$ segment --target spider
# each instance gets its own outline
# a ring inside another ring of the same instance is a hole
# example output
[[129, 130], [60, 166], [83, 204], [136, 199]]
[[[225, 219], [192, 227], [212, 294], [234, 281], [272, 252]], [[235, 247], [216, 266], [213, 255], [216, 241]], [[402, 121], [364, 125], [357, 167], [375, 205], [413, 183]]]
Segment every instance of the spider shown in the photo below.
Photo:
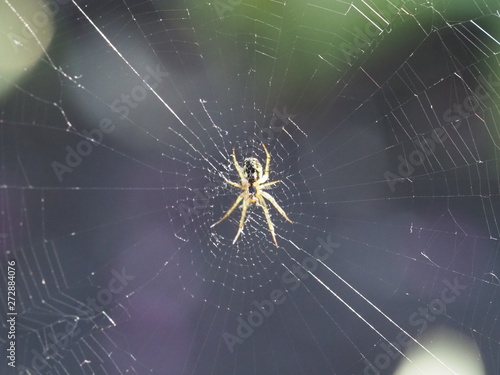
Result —
[[233, 245], [236, 242], [242, 231], [244, 226], [246, 214], [248, 207], [255, 203], [263, 209], [265, 215], [269, 230], [272, 236], [275, 246], [278, 246], [275, 235], [274, 228], [265, 198], [267, 199], [288, 222], [293, 223], [271, 195], [263, 190], [268, 187], [277, 183], [281, 182], [281, 180], [266, 182], [269, 179], [270, 155], [264, 144], [262, 145], [266, 154], [266, 163], [264, 173], [261, 163], [255, 158], [251, 157], [244, 159], [243, 167], [238, 164], [234, 148], [233, 151], [233, 159], [235, 167], [241, 180], [240, 184], [224, 179], [227, 183], [243, 190], [232, 206], [222, 218], [211, 226], [211, 228], [218, 224], [228, 217], [243, 200], [241, 216], [237, 233], [233, 241]]

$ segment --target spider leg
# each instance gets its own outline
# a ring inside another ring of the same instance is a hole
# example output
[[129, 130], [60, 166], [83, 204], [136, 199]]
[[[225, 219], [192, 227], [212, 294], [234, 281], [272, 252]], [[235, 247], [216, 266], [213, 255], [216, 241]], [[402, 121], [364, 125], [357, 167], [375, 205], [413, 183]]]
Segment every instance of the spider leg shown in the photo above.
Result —
[[228, 217], [231, 214], [241, 201], [243, 199], [244, 193], [241, 193], [236, 200], [233, 205], [221, 219], [215, 223], [211, 225], [211, 228], [218, 224]]
[[266, 160], [264, 172], [262, 176], [256, 181], [258, 183], [256, 184], [261, 184], [268, 180], [269, 176], [270, 159], [270, 155], [267, 149], [263, 143], [262, 144], [266, 154]]
[[260, 188], [266, 187], [277, 183], [281, 182], [281, 180], [276, 180], [278, 181], [268, 182], [264, 183], [259, 185]]
[[237, 171], [241, 181], [243, 182], [245, 180], [243, 172], [243, 169], [239, 164], [237, 160], [235, 151], [233, 148], [233, 159], [234, 165]]
[[271, 203], [285, 219], [291, 223], [293, 223], [288, 217], [284, 211], [278, 204], [276, 201], [271, 195], [264, 191], [261, 191], [260, 193], [263, 198], [265, 198], [271, 202]]
[[242, 211], [239, 225], [237, 234], [233, 240], [233, 244], [235, 244], [243, 229], [245, 221], [246, 213], [247, 209], [249, 205], [247, 202], [247, 200], [244, 200], [243, 203], [242, 207]]
[[277, 241], [275, 236], [274, 227], [271, 220], [267, 204], [266, 203], [262, 196], [257, 197], [257, 198], [264, 212], [268, 226], [269, 230], [271, 233], [275, 246], [278, 247]]
[[265, 151], [266, 155], [266, 163], [265, 167], [264, 176], [268, 176], [269, 175], [270, 159], [270, 155], [264, 143], [262, 143], [262, 145]]
[[230, 181], [226, 179], [224, 179], [226, 183], [230, 184], [241, 189], [244, 189], [242, 185], [241, 187], [241, 185], [234, 182]]

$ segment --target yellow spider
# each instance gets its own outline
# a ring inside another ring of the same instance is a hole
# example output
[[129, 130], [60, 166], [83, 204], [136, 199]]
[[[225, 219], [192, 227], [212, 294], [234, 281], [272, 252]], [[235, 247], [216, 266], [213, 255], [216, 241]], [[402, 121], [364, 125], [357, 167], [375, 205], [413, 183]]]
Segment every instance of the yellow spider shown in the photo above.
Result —
[[233, 245], [236, 242], [242, 231], [244, 226], [247, 208], [256, 202], [263, 209], [267, 222], [270, 231], [275, 245], [278, 246], [276, 239], [273, 225], [265, 199], [267, 199], [287, 221], [292, 222], [273, 197], [262, 189], [282, 181], [265, 182], [269, 179], [270, 155], [264, 144], [262, 144], [266, 154], [266, 164], [264, 174], [261, 163], [255, 158], [251, 157], [245, 159], [242, 168], [238, 163], [234, 148], [233, 155], [234, 165], [241, 180], [240, 184], [224, 179], [227, 183], [244, 190], [237, 198], [234, 204], [220, 220], [210, 226], [211, 228], [218, 224], [228, 217], [240, 203], [243, 200], [241, 217], [237, 233], [233, 241]]

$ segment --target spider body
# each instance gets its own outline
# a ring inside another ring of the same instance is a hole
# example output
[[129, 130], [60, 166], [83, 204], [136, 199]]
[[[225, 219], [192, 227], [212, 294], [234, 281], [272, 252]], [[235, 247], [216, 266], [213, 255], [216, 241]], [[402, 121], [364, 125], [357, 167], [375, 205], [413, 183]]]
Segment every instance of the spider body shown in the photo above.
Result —
[[243, 173], [247, 181], [252, 185], [262, 176], [262, 172], [263, 172], [261, 163], [255, 158], [247, 158], [244, 160], [244, 164]]
[[257, 193], [257, 188], [253, 185], [260, 179], [262, 175], [262, 166], [260, 162], [255, 158], [246, 158], [244, 161], [243, 173], [249, 185], [248, 188], [248, 193], [253, 196]]
[[246, 213], [248, 207], [255, 203], [263, 209], [265, 215], [269, 230], [272, 236], [274, 244], [278, 246], [275, 236], [274, 228], [265, 199], [269, 201], [287, 221], [292, 222], [273, 197], [268, 193], [263, 190], [269, 186], [281, 182], [281, 180], [266, 182], [269, 178], [270, 155], [264, 144], [262, 145], [266, 154], [266, 163], [264, 171], [261, 163], [257, 159], [252, 157], [246, 158], [243, 162], [243, 166], [240, 166], [236, 157], [235, 151], [233, 148], [233, 162], [241, 181], [240, 184], [224, 179], [228, 183], [243, 190], [237, 198], [233, 205], [221, 219], [210, 226], [213, 227], [221, 222], [228, 217], [242, 201], [242, 212], [237, 233], [233, 241], [233, 245], [236, 242], [243, 229], [245, 221]]

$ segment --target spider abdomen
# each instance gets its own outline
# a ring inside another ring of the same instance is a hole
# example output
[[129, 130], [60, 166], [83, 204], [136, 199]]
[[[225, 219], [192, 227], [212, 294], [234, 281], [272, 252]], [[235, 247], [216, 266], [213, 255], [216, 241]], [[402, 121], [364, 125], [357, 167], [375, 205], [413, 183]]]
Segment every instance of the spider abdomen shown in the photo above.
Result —
[[248, 158], [244, 160], [244, 163], [243, 172], [247, 181], [251, 184], [255, 183], [255, 181], [259, 180], [262, 175], [262, 166], [260, 162], [256, 159], [254, 158]]

